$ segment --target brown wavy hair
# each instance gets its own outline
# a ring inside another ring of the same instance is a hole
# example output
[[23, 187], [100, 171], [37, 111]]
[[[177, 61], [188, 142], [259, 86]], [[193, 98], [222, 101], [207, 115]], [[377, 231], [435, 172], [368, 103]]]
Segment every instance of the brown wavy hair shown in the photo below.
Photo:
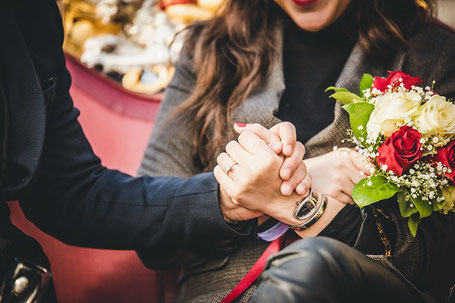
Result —
[[[275, 32], [278, 23], [286, 14], [271, 0], [227, 0], [222, 12], [214, 19], [189, 26], [185, 50], [192, 59], [197, 78], [195, 87], [188, 99], [177, 108], [174, 115], [185, 119], [191, 126], [195, 166], [207, 171], [215, 155], [226, 143], [225, 138], [228, 131], [232, 132], [232, 127], [229, 123], [232, 111], [237, 107], [250, 95], [264, 84], [271, 70], [276, 53]], [[435, 9], [435, 0], [353, 0], [345, 13], [351, 14], [358, 26], [358, 41], [370, 57], [383, 58], [398, 48], [406, 46], [406, 39], [433, 17]]]

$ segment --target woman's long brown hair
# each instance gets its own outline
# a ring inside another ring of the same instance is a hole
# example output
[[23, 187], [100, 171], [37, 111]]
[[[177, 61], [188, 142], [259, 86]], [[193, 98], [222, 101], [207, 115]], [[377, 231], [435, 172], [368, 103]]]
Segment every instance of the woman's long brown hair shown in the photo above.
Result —
[[[176, 109], [174, 117], [182, 118], [190, 123], [193, 142], [195, 164], [202, 170], [208, 169], [215, 155], [226, 143], [224, 138], [227, 131], [232, 131], [232, 127], [229, 123], [232, 111], [237, 107], [251, 94], [265, 83], [273, 65], [276, 52], [275, 32], [277, 28], [277, 24], [284, 15], [280, 8], [271, 0], [227, 0], [223, 10], [219, 16], [211, 20], [190, 26], [185, 49], [192, 59], [197, 78], [195, 86], [189, 98]], [[407, 37], [423, 25], [433, 14], [436, 0], [353, 0], [349, 8], [358, 25], [358, 41], [371, 57], [383, 58], [392, 51], [405, 46]]]

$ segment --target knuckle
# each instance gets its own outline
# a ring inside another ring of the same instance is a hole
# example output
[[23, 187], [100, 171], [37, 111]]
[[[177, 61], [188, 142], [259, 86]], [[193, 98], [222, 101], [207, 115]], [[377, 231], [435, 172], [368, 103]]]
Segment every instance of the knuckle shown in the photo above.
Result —
[[239, 141], [247, 139], [250, 135], [251, 134], [247, 131], [244, 132], [240, 134], [238, 140], [239, 138]]
[[339, 158], [336, 162], [335, 160], [334, 167], [337, 171], [336, 175], [337, 174], [339, 174], [339, 172], [338, 171], [342, 169], [344, 166], [344, 165], [343, 161], [340, 161]]
[[249, 125], [249, 129], [252, 131], [260, 131], [262, 127], [260, 124], [256, 123], [253, 123]]
[[237, 141], [231, 140], [233, 141], [228, 142], [225, 148], [225, 149], [229, 154], [229, 151], [232, 151], [237, 145], [238, 144]]
[[237, 142], [234, 140], [232, 140], [228, 142], [226, 146], [226, 148], [231, 148], [235, 145], [236, 145]]

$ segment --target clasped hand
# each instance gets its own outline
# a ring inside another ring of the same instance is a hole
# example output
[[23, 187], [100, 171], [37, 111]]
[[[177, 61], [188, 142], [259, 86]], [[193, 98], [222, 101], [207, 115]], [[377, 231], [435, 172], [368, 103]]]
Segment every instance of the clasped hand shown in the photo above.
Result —
[[[296, 203], [309, 193], [311, 185], [311, 176], [307, 172], [303, 159], [305, 152], [303, 144], [296, 142], [295, 129], [292, 124], [284, 122], [277, 125], [269, 131], [258, 124], [251, 124], [244, 127], [235, 126], [235, 130], [240, 133], [238, 140], [229, 142], [226, 147], [226, 152], [219, 155], [217, 159], [218, 164], [213, 171], [220, 185], [221, 201], [221, 209], [226, 218], [231, 221], [241, 221], [265, 215], [271, 216], [287, 224], [298, 224], [299, 222], [291, 215]], [[229, 171], [225, 171], [225, 167], [232, 167]]]
[[[262, 223], [269, 215], [286, 224], [294, 225], [299, 223], [292, 214], [297, 202], [307, 195], [311, 187], [317, 192], [325, 193], [329, 198], [329, 209], [333, 210], [332, 217], [347, 203], [353, 203], [352, 196], [352, 189], [356, 183], [369, 174], [367, 159], [356, 152], [348, 149], [342, 149], [313, 158], [304, 160], [305, 149], [302, 143], [296, 141], [296, 132], [294, 127], [291, 123], [283, 122], [269, 130], [257, 124], [241, 125], [235, 125], [235, 129], [240, 135], [238, 141], [230, 141], [226, 147], [226, 152], [219, 155], [217, 159], [218, 165], [214, 170], [215, 176], [220, 184], [220, 207], [227, 221], [242, 221], [258, 217]], [[232, 167], [227, 173], [224, 169]]]

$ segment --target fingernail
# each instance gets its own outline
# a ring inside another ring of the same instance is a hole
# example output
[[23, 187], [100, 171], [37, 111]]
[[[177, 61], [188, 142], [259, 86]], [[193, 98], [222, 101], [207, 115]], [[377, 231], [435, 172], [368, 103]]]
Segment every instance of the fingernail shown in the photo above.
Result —
[[287, 181], [291, 176], [291, 170], [288, 168], [284, 168], [282, 173], [283, 175], [283, 179], [284, 177]]
[[303, 185], [298, 185], [296, 189], [296, 190], [299, 195], [303, 195], [305, 193], [305, 189]]
[[235, 123], [235, 127], [236, 126], [240, 128], [242, 128], [246, 127], [246, 124], [244, 123]]
[[290, 144], [286, 145], [285, 149], [287, 149], [285, 151], [287, 155], [288, 153], [288, 155], [292, 153], [292, 147]]
[[283, 191], [282, 193], [285, 195], [290, 195], [292, 193], [292, 189], [288, 184], [284, 184], [282, 189]]

